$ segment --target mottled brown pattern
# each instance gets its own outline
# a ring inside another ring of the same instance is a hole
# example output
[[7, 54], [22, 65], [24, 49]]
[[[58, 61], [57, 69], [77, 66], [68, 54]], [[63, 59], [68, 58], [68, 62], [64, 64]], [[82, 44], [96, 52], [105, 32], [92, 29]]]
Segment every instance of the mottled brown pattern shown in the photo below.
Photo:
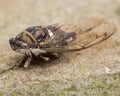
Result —
[[[54, 53], [59, 53], [75, 51], [79, 51], [85, 49], [102, 42], [110, 37], [114, 34], [116, 30], [114, 25], [106, 21], [101, 19], [91, 18], [83, 18], [76, 22], [65, 24], [64, 25], [56, 24], [50, 25], [46, 27], [37, 26], [33, 26], [26, 29], [26, 31], [21, 33], [21, 35], [19, 34], [15, 39], [13, 38], [10, 39], [10, 44], [12, 49], [15, 51], [26, 55], [28, 58], [27, 57], [24, 65], [22, 66], [27, 67], [28, 67], [31, 61], [33, 56], [35, 56], [49, 61], [49, 57], [44, 57], [43, 54]], [[48, 58], [48, 59], [44, 59], [46, 58]], [[33, 46], [34, 44], [34, 48]], [[18, 37], [20, 38], [17, 38]]]

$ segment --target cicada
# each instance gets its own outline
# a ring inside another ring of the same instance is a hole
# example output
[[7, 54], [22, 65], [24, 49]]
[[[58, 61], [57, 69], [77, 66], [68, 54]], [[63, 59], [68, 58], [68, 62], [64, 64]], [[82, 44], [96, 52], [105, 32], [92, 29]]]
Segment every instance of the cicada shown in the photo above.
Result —
[[115, 33], [115, 27], [113, 24], [106, 21], [102, 19], [90, 18], [82, 18], [78, 20], [76, 20], [76, 21], [63, 24], [58, 24], [60, 23], [52, 24], [47, 26], [41, 27], [43, 26], [32, 26], [26, 29], [14, 38], [9, 39], [9, 42], [12, 49], [17, 52], [21, 53], [25, 55], [25, 57], [21, 62], [19, 65], [24, 67], [28, 67], [29, 66], [31, 61], [34, 58], [32, 57], [37, 57], [46, 61], [50, 60], [50, 56], [58, 56], [60, 52], [61, 53], [70, 52], [79, 51], [90, 47], [104, 41], [110, 37]]

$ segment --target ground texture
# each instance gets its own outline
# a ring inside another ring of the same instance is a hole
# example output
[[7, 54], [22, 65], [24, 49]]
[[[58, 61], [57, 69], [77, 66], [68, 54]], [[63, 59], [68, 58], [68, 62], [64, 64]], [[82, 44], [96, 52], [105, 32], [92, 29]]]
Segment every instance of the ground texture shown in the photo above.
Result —
[[89, 49], [79, 52], [63, 54], [59, 59], [53, 61], [47, 62], [33, 61], [29, 69], [20, 68], [16, 68], [7, 72], [0, 74], [0, 96], [120, 96], [120, 37], [120, 32], [119, 34], [120, 28], [119, 29], [120, 21], [120, 0], [1, 0], [0, 3], [0, 72], [9, 68], [18, 63], [23, 56], [20, 54], [13, 52], [10, 47], [8, 42], [9, 38], [16, 36], [20, 32], [26, 28], [33, 25], [46, 25], [58, 22], [66, 22], [74, 18], [85, 17], [92, 17], [103, 18], [109, 21], [114, 23], [116, 25], [117, 31], [115, 35], [111, 38], [105, 42]]

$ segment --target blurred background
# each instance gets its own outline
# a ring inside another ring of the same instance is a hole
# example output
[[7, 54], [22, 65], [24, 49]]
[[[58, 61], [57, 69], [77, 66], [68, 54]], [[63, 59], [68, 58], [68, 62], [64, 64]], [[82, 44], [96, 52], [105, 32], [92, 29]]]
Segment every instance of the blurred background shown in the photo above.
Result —
[[91, 17], [102, 18], [115, 24], [117, 31], [115, 35], [109, 40], [104, 44], [105, 47], [101, 49], [100, 47], [89, 49], [85, 52], [78, 54], [73, 54], [66, 61], [64, 57], [53, 62], [48, 63], [44, 65], [37, 65], [33, 66], [29, 69], [25, 69], [19, 68], [16, 70], [12, 70], [1, 75], [0, 76], [0, 96], [120, 96], [120, 65], [120, 26], [119, 28], [120, 22], [120, 0], [0, 0], [0, 72], [10, 67], [15, 64], [21, 59], [21, 55], [12, 51], [10, 47], [8, 42], [9, 38], [14, 37], [26, 28], [35, 25], [41, 25], [43, 26], [55, 23], [61, 23], [69, 21], [73, 19], [77, 20], [77, 18], [84, 17]]
[[45, 0], [25, 0], [27, 1], [21, 0], [16, 1], [14, 0], [10, 0], [12, 1], [6, 0], [1, 0], [0, 7], [0, 17], [1, 21], [0, 24], [7, 26], [7, 24], [11, 24], [9, 25], [13, 26], [15, 25], [19, 27], [22, 26], [28, 26], [32, 25], [49, 24], [51, 23], [65, 21], [79, 16], [84, 17], [96, 17], [112, 19], [117, 18], [117, 15], [119, 15], [119, 0], [108, 0], [104, 1], [104, 0], [99, 1], [93, 0], [64, 0], [49, 0], [51, 1]]

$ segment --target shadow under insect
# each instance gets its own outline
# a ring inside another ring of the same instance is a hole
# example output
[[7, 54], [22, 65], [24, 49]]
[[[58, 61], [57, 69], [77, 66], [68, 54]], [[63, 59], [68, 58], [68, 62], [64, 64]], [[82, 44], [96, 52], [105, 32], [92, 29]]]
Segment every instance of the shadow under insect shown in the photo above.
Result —
[[[47, 67], [52, 66], [60, 63], [54, 63], [56, 62], [60, 60], [61, 60], [62, 57], [60, 57], [64, 55], [62, 54], [60, 54], [59, 57], [54, 56], [50, 55], [47, 55], [48, 58], [49, 56], [49, 60], [45, 60], [41, 58], [37, 57], [33, 57], [33, 58], [29, 67], [30, 68], [37, 67], [41, 66], [39, 67]], [[45, 54], [45, 56], [46, 56], [46, 55]], [[23, 62], [23, 64], [24, 64], [24, 63]], [[21, 65], [21, 67], [22, 67], [22, 66]]]

